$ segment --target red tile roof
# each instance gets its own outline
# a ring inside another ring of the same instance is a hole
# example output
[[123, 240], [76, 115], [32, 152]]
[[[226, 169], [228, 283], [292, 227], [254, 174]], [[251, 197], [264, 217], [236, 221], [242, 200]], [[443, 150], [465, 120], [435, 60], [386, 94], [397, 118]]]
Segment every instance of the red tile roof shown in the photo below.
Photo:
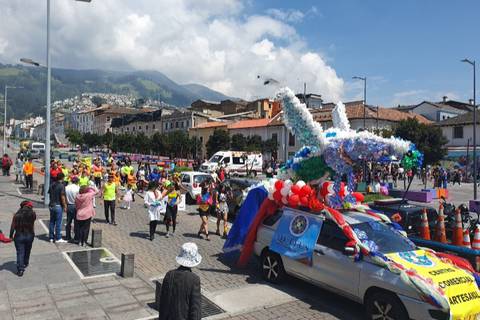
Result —
[[228, 125], [228, 129], [238, 129], [249, 128], [264, 127], [268, 125], [271, 119], [252, 119], [250, 120], [244, 120], [238, 121], [231, 123]]

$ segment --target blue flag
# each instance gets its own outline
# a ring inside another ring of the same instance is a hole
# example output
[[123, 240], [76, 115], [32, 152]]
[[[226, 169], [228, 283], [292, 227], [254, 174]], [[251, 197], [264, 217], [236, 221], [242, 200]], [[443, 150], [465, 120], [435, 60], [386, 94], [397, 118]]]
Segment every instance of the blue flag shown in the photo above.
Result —
[[272, 239], [270, 247], [271, 250], [281, 255], [297, 260], [302, 260], [303, 263], [311, 264], [313, 253], [323, 222], [322, 218], [297, 210], [295, 210], [285, 207], [282, 217]]

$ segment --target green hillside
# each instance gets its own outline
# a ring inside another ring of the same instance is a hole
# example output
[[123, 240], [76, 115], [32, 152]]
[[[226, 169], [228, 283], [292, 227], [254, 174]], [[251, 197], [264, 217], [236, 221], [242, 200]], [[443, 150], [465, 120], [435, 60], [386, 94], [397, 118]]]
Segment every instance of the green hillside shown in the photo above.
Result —
[[[199, 85], [179, 85], [160, 72], [150, 71], [119, 72], [115, 71], [91, 70], [52, 69], [52, 101], [61, 100], [79, 95], [85, 92], [93, 92], [123, 94], [131, 94], [139, 98], [150, 98], [159, 99], [170, 104], [180, 106], [187, 106], [197, 99], [220, 100], [228, 99], [228, 97], [220, 93]], [[29, 115], [40, 115], [45, 112], [43, 107], [46, 103], [46, 69], [18, 65], [5, 65], [0, 63], [0, 97], [3, 101], [3, 89], [5, 85], [23, 87], [23, 89], [9, 90], [8, 95], [8, 111], [9, 117], [22, 118]]]

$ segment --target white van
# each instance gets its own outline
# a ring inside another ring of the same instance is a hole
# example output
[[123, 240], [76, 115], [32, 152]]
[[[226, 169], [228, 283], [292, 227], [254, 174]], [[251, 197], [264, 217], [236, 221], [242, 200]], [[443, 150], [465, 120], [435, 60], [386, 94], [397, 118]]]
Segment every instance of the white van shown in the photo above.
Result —
[[248, 171], [254, 176], [262, 172], [263, 158], [261, 153], [251, 153], [239, 151], [218, 151], [210, 159], [202, 164], [199, 171], [208, 172], [214, 172], [221, 166], [225, 167], [226, 172], [232, 176], [237, 176], [246, 175]]
[[46, 148], [44, 143], [36, 142], [32, 142], [31, 145], [31, 150], [39, 150], [41, 152], [45, 152], [45, 148]]

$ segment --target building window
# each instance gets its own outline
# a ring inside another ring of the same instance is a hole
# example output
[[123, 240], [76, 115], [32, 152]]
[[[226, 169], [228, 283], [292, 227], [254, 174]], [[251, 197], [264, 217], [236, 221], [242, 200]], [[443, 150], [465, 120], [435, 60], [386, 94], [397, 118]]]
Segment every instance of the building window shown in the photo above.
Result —
[[278, 137], [277, 133], [273, 133], [272, 136], [272, 140], [275, 140], [273, 141], [278, 142]]
[[146, 129], [148, 132], [149, 127], [150, 126], [146, 125]]
[[186, 127], [188, 128], [190, 124], [189, 125], [189, 120], [187, 120], [186, 123]]
[[199, 139], [202, 144], [203, 142], [203, 138], [202, 135]]
[[138, 126], [138, 130], [141, 130], [143, 128], [140, 126]]
[[181, 121], [181, 128], [184, 128], [184, 121]]
[[106, 119], [107, 122], [111, 120], [109, 116], [107, 116]]
[[135, 126], [133, 126], [132, 129], [132, 131], [135, 131]]
[[126, 129], [127, 133], [129, 131], [129, 127], [127, 127]]
[[170, 129], [173, 129], [174, 125], [174, 124], [172, 121], [170, 124]]
[[179, 128], [179, 123], [178, 120], [175, 124], [175, 128]]
[[295, 146], [295, 136], [291, 133], [289, 133], [289, 138], [288, 145], [291, 146]]
[[453, 130], [453, 139], [463, 139], [463, 126], [457, 126], [459, 127], [454, 127]]
[[153, 124], [152, 127], [153, 130], [155, 130], [155, 124]]

